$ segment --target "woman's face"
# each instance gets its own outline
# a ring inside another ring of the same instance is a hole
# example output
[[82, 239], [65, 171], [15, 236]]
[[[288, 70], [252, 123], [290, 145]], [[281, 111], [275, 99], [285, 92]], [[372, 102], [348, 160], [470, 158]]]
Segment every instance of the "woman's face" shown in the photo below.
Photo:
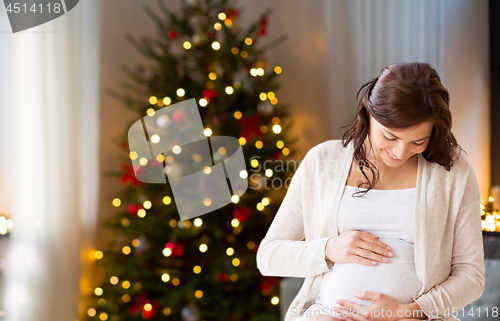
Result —
[[408, 159], [417, 154], [423, 152], [426, 148], [430, 139], [433, 126], [433, 122], [425, 122], [415, 127], [401, 131], [390, 130], [379, 123], [370, 115], [370, 139], [373, 146], [377, 161], [385, 163], [389, 167], [399, 167], [406, 163]]

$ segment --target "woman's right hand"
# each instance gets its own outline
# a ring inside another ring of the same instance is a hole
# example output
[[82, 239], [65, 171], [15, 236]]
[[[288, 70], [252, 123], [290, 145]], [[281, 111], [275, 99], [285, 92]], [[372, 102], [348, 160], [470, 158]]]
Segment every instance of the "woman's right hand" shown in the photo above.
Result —
[[355, 263], [372, 266], [376, 265], [376, 262], [387, 263], [389, 258], [393, 256], [390, 247], [386, 244], [378, 240], [379, 236], [374, 235], [368, 232], [353, 230], [349, 230], [335, 237], [331, 237], [327, 242], [325, 249], [325, 253], [327, 258], [334, 263]]

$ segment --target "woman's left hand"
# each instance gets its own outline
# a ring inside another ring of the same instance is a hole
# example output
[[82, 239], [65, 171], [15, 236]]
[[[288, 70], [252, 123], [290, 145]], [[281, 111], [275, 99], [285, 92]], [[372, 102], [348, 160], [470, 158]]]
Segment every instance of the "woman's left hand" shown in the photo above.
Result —
[[365, 291], [361, 291], [360, 295], [356, 295], [357, 298], [365, 300], [372, 300], [373, 304], [370, 306], [362, 306], [346, 300], [337, 300], [336, 303], [344, 308], [334, 306], [333, 310], [343, 313], [341, 320], [350, 321], [364, 321], [371, 320], [376, 321], [417, 320], [419, 319], [411, 319], [411, 317], [405, 316], [406, 305], [398, 302], [393, 298], [378, 292]]

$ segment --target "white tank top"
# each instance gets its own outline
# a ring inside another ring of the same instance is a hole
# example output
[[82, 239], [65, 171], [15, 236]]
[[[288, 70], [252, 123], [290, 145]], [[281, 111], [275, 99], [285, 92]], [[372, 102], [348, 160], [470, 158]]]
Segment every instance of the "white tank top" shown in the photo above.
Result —
[[[408, 304], [413, 302], [413, 295], [418, 295], [423, 284], [417, 279], [414, 261], [414, 212], [416, 188], [396, 190], [371, 190], [363, 196], [351, 197], [358, 188], [351, 186], [346, 186], [339, 206], [338, 221], [339, 235], [349, 230], [355, 230], [366, 231], [379, 236], [379, 240], [392, 248], [393, 258], [389, 257], [387, 263], [378, 263], [374, 266], [369, 266], [356, 263], [335, 263], [330, 271], [324, 273], [320, 291], [315, 302], [329, 308], [336, 306], [335, 300], [342, 299], [350, 301], [363, 306], [370, 306], [374, 301], [358, 299], [354, 293], [365, 290], [379, 292], [392, 297], [400, 303]], [[360, 191], [366, 190], [360, 187]]]

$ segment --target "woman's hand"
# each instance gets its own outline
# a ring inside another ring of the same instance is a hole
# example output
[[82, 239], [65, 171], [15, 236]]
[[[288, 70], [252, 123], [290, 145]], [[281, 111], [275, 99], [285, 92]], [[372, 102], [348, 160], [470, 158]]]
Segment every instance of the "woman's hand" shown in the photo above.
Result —
[[388, 261], [387, 257], [392, 257], [391, 248], [386, 244], [378, 240], [379, 236], [374, 235], [368, 232], [353, 230], [349, 230], [336, 237], [333, 237], [329, 239], [326, 245], [325, 254], [329, 260], [335, 263], [355, 263], [372, 266], [377, 264], [376, 262], [386, 263]]
[[411, 310], [407, 309], [408, 304], [402, 304], [396, 301], [396, 299], [378, 292], [363, 291], [355, 296], [364, 300], [372, 300], [373, 304], [369, 306], [362, 306], [346, 300], [337, 300], [336, 303], [342, 307], [331, 308], [335, 311], [342, 313], [340, 320], [347, 321], [397, 321], [419, 321], [422, 319], [412, 318]]

